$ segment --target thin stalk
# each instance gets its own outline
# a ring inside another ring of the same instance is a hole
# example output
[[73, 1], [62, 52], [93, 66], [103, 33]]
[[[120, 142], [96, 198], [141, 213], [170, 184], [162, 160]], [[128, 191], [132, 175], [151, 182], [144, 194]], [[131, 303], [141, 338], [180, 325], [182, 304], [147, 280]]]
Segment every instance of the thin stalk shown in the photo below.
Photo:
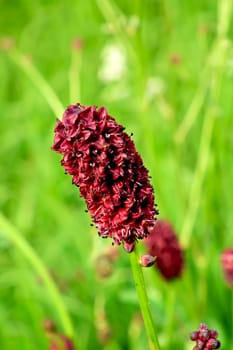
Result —
[[231, 289], [231, 326], [232, 332], [231, 330], [232, 338], [231, 345], [232, 343], [231, 349], [233, 350], [233, 286]]
[[82, 61], [82, 54], [81, 52], [82, 48], [80, 47], [81, 48], [72, 47], [71, 56], [71, 63], [69, 71], [69, 85], [70, 99], [70, 103], [72, 104], [78, 101], [80, 102], [81, 100], [80, 78], [80, 74]]
[[[208, 89], [210, 77], [211, 65], [211, 55], [207, 58], [207, 62], [202, 74], [203, 78], [200, 84], [197, 92], [193, 99], [187, 112], [175, 135], [175, 140], [178, 144], [182, 144], [190, 131], [197, 118], [202, 106], [203, 106]], [[219, 3], [217, 30], [217, 40], [225, 39], [229, 26], [232, 7], [232, 0], [220, 0]]]
[[103, 17], [106, 19], [107, 23], [110, 23], [114, 32], [115, 36], [118, 38], [119, 42], [123, 44], [126, 49], [133, 60], [132, 62], [137, 62], [137, 56], [134, 48], [126, 32], [125, 23], [126, 19], [124, 13], [120, 10], [116, 4], [116, 2], [109, 0], [96, 0], [96, 3], [102, 13]]
[[218, 11], [219, 15], [217, 29], [217, 34], [219, 38], [225, 38], [229, 28], [230, 23], [231, 13], [233, 5], [233, 1], [231, 0], [220, 0], [219, 3], [219, 9]]
[[[209, 84], [209, 73], [207, 68], [206, 68], [203, 73], [204, 77], [205, 78], [201, 80], [200, 86], [198, 88], [197, 92], [192, 101], [185, 115], [183, 120], [175, 134], [175, 140], [178, 144], [182, 144], [185, 140], [188, 134], [196, 120], [205, 100], [206, 95]], [[208, 61], [207, 64], [208, 66]]]
[[207, 169], [210, 152], [210, 145], [212, 134], [214, 122], [214, 116], [211, 112], [211, 109], [206, 115], [203, 126], [197, 161], [196, 170], [194, 176], [193, 182], [192, 182], [189, 194], [189, 199], [187, 211], [182, 229], [180, 238], [183, 246], [185, 249], [188, 246], [196, 217], [197, 211], [198, 210], [202, 193], [201, 191], [205, 174]]
[[64, 329], [65, 334], [72, 338], [74, 337], [74, 329], [70, 318], [67, 312], [59, 292], [55, 284], [49, 274], [43, 262], [33, 249], [16, 228], [0, 213], [0, 229], [2, 233], [6, 235], [9, 239], [18, 249], [40, 276], [43, 281], [46, 288], [51, 297], [51, 301], [54, 305]]
[[188, 246], [202, 195], [202, 189], [205, 176], [208, 166], [210, 156], [212, 135], [215, 119], [219, 112], [219, 99], [222, 82], [223, 70], [225, 65], [227, 53], [229, 46], [226, 39], [230, 21], [233, 0], [223, 0], [219, 2], [218, 31], [209, 61], [210, 67], [210, 72], [209, 101], [204, 118], [200, 141], [196, 167], [189, 194], [187, 210], [183, 226], [181, 232], [181, 240], [185, 249]]
[[60, 116], [63, 114], [64, 108], [62, 104], [52, 88], [48, 82], [43, 76], [33, 63], [31, 59], [25, 55], [22, 54], [15, 49], [11, 51], [10, 51], [9, 55], [10, 57], [22, 70], [31, 80], [40, 93], [45, 99], [52, 110], [56, 116]]
[[175, 311], [176, 291], [176, 286], [174, 283], [169, 290], [166, 296], [166, 307], [167, 305], [166, 312], [166, 320], [167, 320], [165, 328], [165, 332], [167, 340], [166, 345], [166, 349], [169, 350], [171, 349], [174, 335], [174, 319]]
[[150, 350], [160, 350], [160, 346], [158, 340], [155, 328], [154, 321], [153, 321], [150, 309], [149, 304], [148, 298], [145, 286], [144, 277], [142, 271], [142, 269], [139, 263], [139, 258], [137, 253], [136, 246], [134, 250], [130, 255], [131, 267], [132, 268], [135, 284], [139, 300], [141, 311], [143, 318], [147, 334]]

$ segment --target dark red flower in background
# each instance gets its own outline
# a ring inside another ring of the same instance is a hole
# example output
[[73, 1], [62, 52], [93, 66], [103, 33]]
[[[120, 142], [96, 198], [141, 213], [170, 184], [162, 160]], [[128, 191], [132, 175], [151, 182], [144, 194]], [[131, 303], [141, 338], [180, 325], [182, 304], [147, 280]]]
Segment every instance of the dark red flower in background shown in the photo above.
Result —
[[155, 222], [156, 209], [154, 203], [153, 189], [149, 182], [147, 169], [143, 165], [142, 159], [136, 151], [134, 143], [124, 131], [124, 127], [120, 125], [109, 115], [104, 107], [98, 109], [94, 106], [83, 106], [78, 103], [67, 108], [63, 115], [62, 121], [58, 121], [55, 130], [55, 136], [53, 150], [63, 155], [62, 164], [68, 174], [72, 175], [74, 184], [80, 188], [80, 194], [85, 200], [90, 214], [102, 237], [111, 237], [117, 245], [123, 243], [126, 250], [132, 251], [136, 239], [142, 239], [148, 235]]
[[43, 323], [43, 327], [49, 340], [49, 346], [50, 350], [75, 350], [75, 348], [72, 340], [65, 335], [58, 332], [54, 323], [51, 319], [45, 319]]
[[217, 340], [218, 335], [218, 331], [208, 329], [207, 325], [202, 323], [200, 325], [198, 330], [193, 332], [190, 334], [190, 338], [192, 341], [196, 341], [196, 345], [194, 346], [193, 350], [201, 350], [216, 349], [220, 348], [221, 345], [219, 340]]
[[149, 254], [156, 257], [155, 265], [159, 270], [163, 277], [167, 280], [171, 280], [181, 275], [183, 269], [184, 263], [183, 251], [182, 250], [179, 243], [174, 230], [169, 222], [164, 220], [157, 220], [155, 225], [150, 234], [145, 240], [145, 243]]
[[224, 251], [223, 252], [221, 256], [221, 260], [224, 276], [227, 283], [230, 287], [233, 287], [233, 248], [229, 248]]
[[50, 345], [50, 350], [74, 350], [74, 347], [72, 341], [68, 338], [66, 336], [57, 334], [53, 336]]

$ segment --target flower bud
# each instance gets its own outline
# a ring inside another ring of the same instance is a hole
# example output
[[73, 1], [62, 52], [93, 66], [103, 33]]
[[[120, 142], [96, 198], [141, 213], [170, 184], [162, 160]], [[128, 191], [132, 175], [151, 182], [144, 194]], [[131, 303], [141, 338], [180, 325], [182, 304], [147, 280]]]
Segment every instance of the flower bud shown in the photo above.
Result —
[[149, 254], [145, 254], [141, 256], [140, 259], [140, 265], [144, 267], [148, 267], [152, 266], [155, 262], [156, 261], [156, 257], [153, 256]]

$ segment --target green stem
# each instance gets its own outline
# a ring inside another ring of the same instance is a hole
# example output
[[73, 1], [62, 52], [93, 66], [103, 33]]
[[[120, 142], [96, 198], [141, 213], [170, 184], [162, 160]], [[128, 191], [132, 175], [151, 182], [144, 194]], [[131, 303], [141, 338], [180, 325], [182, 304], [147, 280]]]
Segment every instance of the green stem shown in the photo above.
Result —
[[22, 54], [15, 49], [9, 53], [10, 58], [18, 65], [31, 80], [35, 86], [41, 94], [45, 99], [52, 110], [57, 117], [62, 115], [64, 111], [64, 108], [62, 104], [59, 99], [50, 85], [40, 72], [33, 63], [31, 59], [25, 55]]
[[80, 75], [82, 59], [81, 50], [76, 49], [72, 47], [71, 56], [71, 63], [69, 73], [69, 85], [70, 99], [70, 103], [72, 104], [78, 101], [81, 102], [81, 98], [80, 79]]
[[191, 235], [202, 196], [203, 183], [208, 166], [208, 162], [210, 157], [212, 136], [215, 120], [219, 113], [219, 99], [222, 82], [223, 72], [229, 47], [228, 43], [226, 39], [230, 21], [233, 0], [223, 0], [219, 2], [218, 31], [209, 60], [210, 78], [209, 89], [208, 104], [204, 118], [196, 167], [189, 194], [187, 210], [181, 233], [181, 240], [185, 249], [189, 244]]
[[[209, 84], [209, 80], [211, 79], [210, 75], [212, 67], [211, 66], [212, 54], [210, 54], [207, 60], [207, 62], [202, 74], [202, 78], [197, 92], [193, 99], [187, 112], [184, 118], [175, 135], [175, 140], [178, 144], [182, 144], [187, 136], [191, 128], [195, 122], [202, 107], [206, 96]], [[217, 36], [216, 41], [220, 39], [224, 41], [226, 37], [229, 26], [232, 7], [232, 0], [220, 0], [219, 3], [218, 17], [217, 30]]]
[[[188, 134], [196, 120], [203, 105], [206, 96], [209, 83], [209, 75], [208, 68], [207, 66], [203, 73], [204, 79], [202, 79], [199, 87], [197, 92], [192, 101], [184, 117], [184, 118], [175, 135], [175, 140], [178, 144], [182, 144], [185, 140]], [[207, 65], [208, 67], [208, 63], [207, 61]]]
[[193, 227], [196, 217], [197, 211], [199, 207], [200, 200], [202, 196], [202, 187], [205, 174], [207, 169], [210, 152], [210, 146], [214, 121], [214, 114], [213, 116], [210, 110], [206, 115], [202, 131], [200, 144], [197, 163], [193, 181], [190, 188], [189, 197], [189, 201], [185, 218], [180, 237], [183, 247], [187, 247], [189, 243]]
[[139, 258], [135, 247], [134, 251], [130, 254], [130, 259], [136, 288], [139, 300], [141, 311], [143, 318], [146, 330], [149, 343], [150, 350], [160, 350], [160, 346], [157, 337], [154, 324], [149, 306], [149, 303], [144, 280], [142, 269], [139, 263]]
[[67, 312], [61, 297], [57, 288], [55, 284], [49, 274], [43, 262], [34, 250], [24, 238], [12, 224], [0, 213], [0, 229], [12, 242], [19, 250], [39, 274], [45, 285], [59, 316], [64, 329], [65, 334], [72, 338], [73, 338], [74, 334], [74, 329], [70, 318]]
[[167, 292], [166, 301], [166, 321], [165, 332], [167, 341], [166, 344], [166, 349], [169, 350], [171, 349], [173, 341], [174, 333], [174, 321], [175, 309], [176, 293], [176, 289], [175, 282]]
[[233, 350], [233, 286], [231, 289], [231, 324], [232, 332], [231, 330], [232, 338], [231, 345], [232, 343], [231, 349]]
[[137, 61], [137, 58], [135, 50], [126, 32], [125, 28], [124, 23], [126, 19], [124, 14], [117, 5], [116, 2], [109, 0], [96, 0], [96, 3], [102, 13], [103, 17], [106, 19], [107, 23], [111, 23], [111, 25], [114, 31], [116, 38], [118, 38], [119, 42], [123, 44], [126, 49], [134, 62]]

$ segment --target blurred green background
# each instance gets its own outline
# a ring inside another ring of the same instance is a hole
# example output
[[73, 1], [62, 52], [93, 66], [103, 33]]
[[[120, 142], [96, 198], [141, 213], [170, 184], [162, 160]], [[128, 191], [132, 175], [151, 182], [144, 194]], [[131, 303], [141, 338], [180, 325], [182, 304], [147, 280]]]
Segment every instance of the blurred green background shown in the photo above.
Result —
[[[111, 247], [111, 241], [99, 238], [85, 210], [85, 204], [59, 164], [61, 157], [51, 151], [56, 116], [61, 118], [63, 109], [71, 103], [80, 102], [87, 105], [105, 106], [110, 114], [126, 127], [127, 132], [134, 134], [133, 138], [150, 172], [161, 217], [170, 220], [175, 228], [185, 250], [186, 264], [182, 279], [166, 283], [154, 268], [144, 271], [153, 316], [157, 326], [162, 349], [192, 349], [193, 345], [189, 340], [189, 332], [196, 329], [201, 321], [219, 331], [224, 350], [233, 345], [233, 301], [231, 289], [226, 286], [221, 269], [220, 258], [222, 250], [233, 245], [233, 117], [233, 85], [232, 0], [189, 0], [136, 0], [56, 1], [2, 0], [0, 20], [0, 158], [1, 162], [0, 185], [0, 342], [2, 349], [49, 349], [49, 341], [43, 328], [43, 321], [49, 318], [55, 322], [60, 333], [75, 337], [75, 348], [80, 350], [105, 349], [113, 350], [124, 349], [140, 350], [148, 348], [130, 268], [128, 254], [119, 246], [119, 257], [109, 266], [98, 259]], [[106, 268], [109, 276], [103, 277]]]

